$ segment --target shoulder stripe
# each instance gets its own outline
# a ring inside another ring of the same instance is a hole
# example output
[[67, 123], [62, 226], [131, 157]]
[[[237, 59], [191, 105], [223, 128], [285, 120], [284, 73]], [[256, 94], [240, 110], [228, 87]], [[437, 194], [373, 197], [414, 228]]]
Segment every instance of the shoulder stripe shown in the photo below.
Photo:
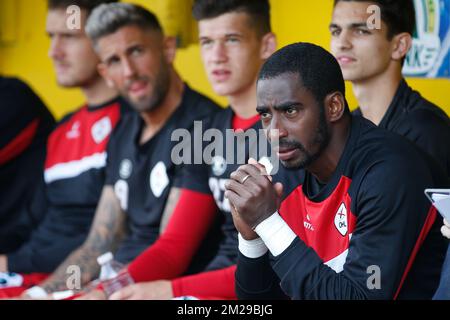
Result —
[[13, 159], [22, 153], [32, 142], [37, 132], [40, 121], [40, 119], [35, 119], [19, 134], [3, 148], [0, 148], [0, 165], [2, 165]]

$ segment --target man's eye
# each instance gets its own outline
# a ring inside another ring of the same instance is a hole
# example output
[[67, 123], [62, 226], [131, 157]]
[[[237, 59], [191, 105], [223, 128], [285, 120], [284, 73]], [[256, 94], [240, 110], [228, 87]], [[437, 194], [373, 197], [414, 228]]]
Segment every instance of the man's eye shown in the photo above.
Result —
[[202, 47], [208, 46], [212, 44], [212, 41], [210, 40], [202, 40], [201, 39], [200, 44]]
[[363, 29], [357, 29], [356, 32], [358, 35], [366, 35], [371, 33], [367, 30]]
[[332, 31], [330, 32], [332, 36], [339, 36], [340, 32], [340, 30], [336, 29], [332, 29], [334, 30], [330, 30]]
[[297, 109], [293, 108], [290, 108], [286, 110], [286, 114], [290, 116], [295, 115], [297, 113]]
[[227, 42], [231, 43], [235, 43], [239, 42], [239, 39], [237, 38], [229, 38], [228, 37]]
[[263, 120], [269, 119], [270, 117], [270, 113], [264, 112], [265, 113], [260, 113], [260, 118]]
[[132, 55], [136, 56], [141, 54], [143, 51], [141, 48], [134, 48], [132, 51]]
[[109, 59], [107, 62], [108, 67], [109, 66], [113, 66], [118, 64], [120, 60], [117, 58], [111, 58], [113, 59]]

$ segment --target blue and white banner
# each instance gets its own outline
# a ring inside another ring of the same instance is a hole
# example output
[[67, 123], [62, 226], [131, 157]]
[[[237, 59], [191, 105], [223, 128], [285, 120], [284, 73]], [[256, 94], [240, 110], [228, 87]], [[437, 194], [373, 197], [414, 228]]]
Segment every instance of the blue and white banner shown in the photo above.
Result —
[[416, 12], [416, 30], [414, 36], [412, 47], [406, 59], [403, 70], [404, 76], [415, 77], [438, 78], [442, 77], [450, 78], [450, 0], [414, 0]]

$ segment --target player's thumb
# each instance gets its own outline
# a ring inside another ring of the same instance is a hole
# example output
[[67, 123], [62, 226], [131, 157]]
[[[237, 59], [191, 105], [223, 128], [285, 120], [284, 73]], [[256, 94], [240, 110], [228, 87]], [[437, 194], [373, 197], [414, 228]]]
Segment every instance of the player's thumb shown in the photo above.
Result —
[[284, 188], [282, 184], [283, 183], [277, 182], [274, 186], [276, 192], [278, 197], [281, 198], [283, 194], [283, 190]]

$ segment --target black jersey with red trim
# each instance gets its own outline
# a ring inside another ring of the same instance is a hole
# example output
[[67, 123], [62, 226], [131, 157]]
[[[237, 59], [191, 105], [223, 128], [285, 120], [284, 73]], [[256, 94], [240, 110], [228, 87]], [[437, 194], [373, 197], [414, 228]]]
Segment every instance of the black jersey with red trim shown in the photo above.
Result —
[[0, 102], [2, 116], [0, 118], [0, 236], [0, 253], [6, 253], [16, 250], [27, 238], [33, 226], [41, 220], [42, 216], [29, 216], [26, 209], [36, 189], [36, 181], [38, 181], [42, 171], [45, 158], [46, 142], [49, 135], [55, 124], [54, 118], [39, 97], [34, 93], [30, 87], [19, 79], [0, 77]]
[[[448, 177], [450, 177], [450, 121], [448, 115], [441, 109], [429, 101], [425, 99], [416, 91], [409, 87], [404, 78], [400, 84], [392, 101], [387, 111], [378, 126], [401, 135], [413, 142], [437, 160], [445, 169]], [[356, 109], [353, 113], [361, 116], [362, 114], [360, 109]]]
[[135, 113], [127, 115], [123, 120], [112, 137], [108, 152], [109, 156], [108, 160], [106, 184], [112, 186], [123, 210], [127, 216], [127, 235], [120, 245], [115, 255], [116, 259], [123, 263], [129, 263], [149, 246], [155, 242], [159, 235], [162, 216], [170, 190], [181, 185], [183, 166], [174, 164], [172, 157], [172, 149], [178, 143], [172, 136], [177, 129], [184, 132], [191, 132], [194, 127], [194, 121], [206, 120], [219, 110], [218, 106], [209, 99], [185, 85], [184, 91], [181, 103], [157, 134], [144, 144], [139, 143], [144, 121], [140, 115]]
[[278, 158], [274, 158], [269, 145], [264, 135], [260, 121], [242, 131], [248, 137], [244, 139], [235, 138], [232, 127], [232, 123], [235, 115], [230, 107], [219, 112], [209, 123], [209, 129], [214, 129], [220, 138], [215, 138], [203, 145], [203, 153], [209, 155], [208, 150], [212, 150], [214, 143], [220, 141], [218, 145], [211, 154], [211, 160], [209, 165], [204, 159], [203, 164], [188, 166], [185, 172], [186, 177], [183, 182], [183, 188], [207, 194], [213, 195], [218, 209], [223, 237], [215, 258], [207, 267], [205, 271], [225, 268], [235, 264], [237, 260], [238, 246], [237, 232], [233, 222], [229, 201], [224, 197], [225, 191], [225, 184], [229, 179], [231, 173], [235, 171], [242, 165], [247, 164], [250, 156], [266, 166], [267, 170], [278, 170], [273, 181], [279, 181], [283, 178], [280, 170], [284, 172], [283, 168], [274, 165]]
[[269, 253], [258, 259], [250, 259], [239, 253], [236, 281], [237, 294], [241, 298], [279, 298], [285, 294], [292, 299], [422, 299], [431, 298], [437, 286], [446, 249], [447, 243], [440, 233], [441, 220], [424, 195], [424, 188], [449, 186], [440, 165], [429, 163], [429, 157], [404, 138], [376, 127], [368, 121], [356, 116], [352, 121], [351, 132], [338, 165], [329, 182], [322, 186], [310, 173], [304, 171], [300, 180], [292, 179], [284, 181], [292, 191], [282, 202], [279, 213], [297, 236], [287, 249], [275, 258]]
[[37, 211], [45, 215], [44, 219], [33, 231], [29, 240], [14, 252], [8, 255], [8, 271], [25, 273], [38, 272], [52, 272], [70, 253], [84, 242], [89, 230], [105, 180], [105, 170], [107, 158], [106, 148], [111, 134], [123, 114], [131, 112], [127, 104], [121, 99], [115, 99], [101, 105], [95, 106], [84, 106], [77, 111], [65, 117], [51, 134], [47, 143], [47, 154], [42, 179], [44, 183], [35, 197], [30, 211]]

